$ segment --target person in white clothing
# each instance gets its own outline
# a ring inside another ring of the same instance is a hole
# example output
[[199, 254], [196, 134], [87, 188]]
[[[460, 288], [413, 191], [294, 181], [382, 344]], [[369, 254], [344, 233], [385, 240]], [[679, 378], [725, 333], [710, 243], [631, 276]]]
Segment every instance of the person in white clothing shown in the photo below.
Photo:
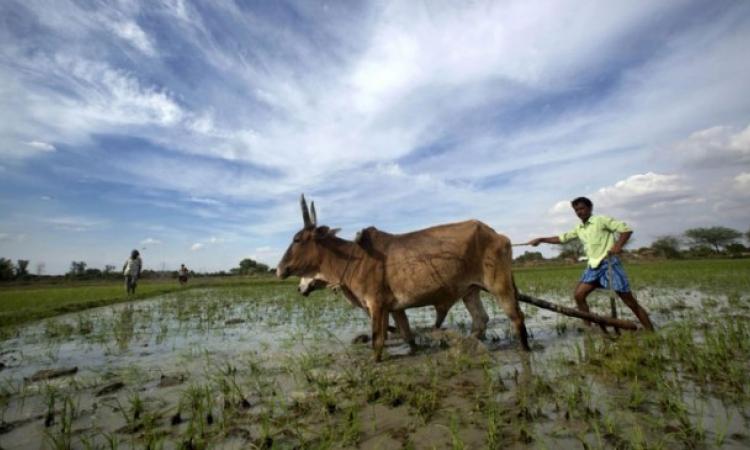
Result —
[[133, 250], [130, 257], [126, 261], [123, 267], [123, 273], [125, 277], [125, 281], [126, 291], [128, 295], [135, 294], [138, 279], [140, 276], [142, 265], [142, 261], [137, 250]]

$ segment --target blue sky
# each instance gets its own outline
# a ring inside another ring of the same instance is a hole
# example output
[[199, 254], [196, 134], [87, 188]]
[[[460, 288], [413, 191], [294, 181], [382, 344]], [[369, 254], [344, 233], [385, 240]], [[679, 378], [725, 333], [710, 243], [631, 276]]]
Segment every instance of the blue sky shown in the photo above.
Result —
[[37, 1], [5, 0], [0, 11], [0, 257], [30, 259], [33, 272], [41, 262], [45, 273], [63, 273], [72, 260], [86, 260], [90, 266], [121, 265], [132, 248], [141, 248], [147, 268], [176, 268], [181, 262], [197, 270], [227, 270], [248, 256], [274, 266], [301, 223], [298, 201], [301, 192], [316, 202], [320, 222], [343, 229], [344, 238], [369, 225], [397, 233], [451, 221], [479, 218], [516, 241], [563, 231], [576, 223], [567, 201], [582, 194], [593, 198], [596, 212], [619, 217], [635, 227], [634, 246], [648, 245], [656, 236], [679, 233], [688, 227], [722, 225], [745, 231], [750, 225], [750, 3], [744, 1], [601, 2], [597, 1], [343, 2]]

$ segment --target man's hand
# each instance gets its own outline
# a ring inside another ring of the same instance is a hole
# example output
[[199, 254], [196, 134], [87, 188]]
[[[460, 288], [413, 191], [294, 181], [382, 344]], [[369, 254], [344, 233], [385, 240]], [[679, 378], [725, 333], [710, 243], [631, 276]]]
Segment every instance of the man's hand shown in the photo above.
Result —
[[539, 245], [542, 241], [543, 238], [535, 238], [537, 239], [533, 239], [527, 242], [527, 244], [535, 247]]
[[615, 245], [608, 251], [608, 255], [609, 255], [613, 256], [618, 255], [622, 252], [622, 248], [616, 245]]

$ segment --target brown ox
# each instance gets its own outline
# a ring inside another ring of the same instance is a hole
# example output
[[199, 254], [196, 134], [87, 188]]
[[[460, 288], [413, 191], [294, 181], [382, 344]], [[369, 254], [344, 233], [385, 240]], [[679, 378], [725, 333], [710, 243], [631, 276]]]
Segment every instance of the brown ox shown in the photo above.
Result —
[[409, 325], [404, 312], [405, 308], [439, 304], [448, 300], [463, 297], [478, 289], [483, 289], [493, 294], [516, 328], [516, 333], [524, 349], [529, 350], [524, 318], [517, 300], [511, 272], [511, 247], [509, 239], [479, 221], [469, 221], [439, 226], [401, 235], [398, 240], [391, 243], [386, 253], [379, 256], [373, 249], [336, 237], [336, 230], [317, 225], [317, 219], [312, 220], [303, 195], [301, 202], [304, 227], [294, 235], [293, 240], [277, 267], [277, 277], [284, 278], [293, 275], [310, 277], [320, 273], [328, 280], [334, 280], [366, 305], [372, 319], [372, 338], [376, 361], [381, 360], [389, 313], [396, 312], [397, 325], [410, 341]]
[[[368, 227], [359, 232], [355, 240], [360, 246], [377, 259], [383, 260], [387, 258], [386, 254], [393, 243], [398, 246], [403, 237], [409, 235], [396, 235], [381, 231], [374, 227]], [[472, 319], [472, 335], [483, 340], [487, 323], [489, 319], [480, 299], [480, 289], [476, 287], [463, 296], [463, 302]], [[312, 291], [324, 288], [331, 283], [320, 273], [311, 278], [305, 277], [301, 278], [298, 290], [301, 294], [307, 296]], [[458, 298], [447, 298], [434, 303], [436, 314], [435, 328], [439, 329], [452, 306], [457, 302]], [[351, 293], [344, 290], [344, 294], [353, 305], [361, 307], [367, 311], [366, 305], [358, 299], [351, 297]]]

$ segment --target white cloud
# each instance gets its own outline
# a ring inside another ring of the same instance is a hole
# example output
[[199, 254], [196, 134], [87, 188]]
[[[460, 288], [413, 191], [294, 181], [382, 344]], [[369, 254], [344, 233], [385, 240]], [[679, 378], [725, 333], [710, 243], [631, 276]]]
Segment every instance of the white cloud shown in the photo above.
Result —
[[204, 249], [204, 244], [199, 242], [197, 242], [192, 245], [190, 249], [192, 251], [197, 251], [202, 249], [203, 247]]
[[27, 145], [36, 149], [39, 150], [46, 152], [54, 152], [57, 148], [53, 145], [45, 142], [39, 141], [31, 141], [26, 143]]
[[162, 244], [162, 241], [149, 237], [141, 241], [141, 244], [144, 245], [157, 245]]
[[665, 200], [673, 201], [682, 198], [691, 194], [689, 186], [686, 185], [683, 177], [679, 175], [648, 172], [644, 174], [636, 174], [617, 182], [613, 185], [601, 188], [592, 196], [592, 201], [605, 207], [614, 207], [625, 206], [635, 203], [640, 203], [644, 206]]
[[696, 166], [732, 166], [750, 164], [750, 124], [744, 129], [738, 132], [731, 126], [716, 126], [698, 131], [690, 135], [689, 138], [675, 145], [673, 150], [678, 158]]
[[223, 203], [217, 200], [209, 198], [197, 197], [192, 196], [188, 198], [190, 202], [213, 206], [223, 205]]
[[50, 201], [54, 198], [48, 195], [43, 195], [39, 197], [41, 198], [40, 199], [44, 201]]
[[11, 238], [11, 236], [7, 233], [0, 233], [0, 241], [4, 241], [12, 239]]
[[[53, 57], [42, 54], [23, 55], [19, 52], [8, 56], [35, 75], [9, 74], [0, 70], [0, 92], [4, 99], [4, 110], [12, 108], [14, 113], [5, 117], [7, 128], [0, 131], [0, 154], [16, 157], [27, 157], [27, 153], [14, 148], [13, 143], [17, 136], [47, 135], [60, 142], [75, 145], [87, 142], [92, 135], [99, 133], [121, 132], [128, 127], [150, 126], [159, 128], [178, 127], [190, 114], [180, 106], [169, 91], [156, 85], [142, 82], [135, 74], [122, 69], [115, 68], [106, 63], [61, 53]], [[55, 146], [45, 141], [24, 139], [25, 146], [40, 151], [48, 152], [55, 151]], [[63, 90], [49, 88], [43, 80], [52, 78], [67, 88]], [[147, 129], [140, 130], [148, 134]]]
[[116, 35], [125, 40], [145, 54], [149, 56], [155, 56], [156, 52], [153, 43], [149, 37], [138, 24], [133, 21], [124, 21], [109, 24]]
[[739, 191], [746, 193], [750, 193], [750, 172], [743, 172], [734, 177], [734, 187]]
[[734, 150], [743, 155], [747, 155], [750, 154], [750, 123], [745, 129], [738, 133], [730, 137], [730, 148]]
[[[684, 177], [674, 174], [661, 174], [649, 172], [644, 174], [636, 174], [616, 182], [612, 185], [603, 187], [593, 193], [586, 195], [594, 202], [595, 210], [606, 209], [624, 209], [634, 207], [638, 209], [644, 209], [660, 204], [665, 201], [678, 202], [691, 198], [692, 190], [685, 183]], [[557, 201], [550, 210], [551, 216], [559, 222], [565, 223], [569, 221], [572, 211], [570, 199]]]
[[78, 216], [59, 216], [55, 217], [42, 219], [43, 222], [53, 225], [56, 229], [68, 231], [76, 231], [80, 232], [87, 231], [104, 226], [108, 223], [106, 220], [86, 217]]

